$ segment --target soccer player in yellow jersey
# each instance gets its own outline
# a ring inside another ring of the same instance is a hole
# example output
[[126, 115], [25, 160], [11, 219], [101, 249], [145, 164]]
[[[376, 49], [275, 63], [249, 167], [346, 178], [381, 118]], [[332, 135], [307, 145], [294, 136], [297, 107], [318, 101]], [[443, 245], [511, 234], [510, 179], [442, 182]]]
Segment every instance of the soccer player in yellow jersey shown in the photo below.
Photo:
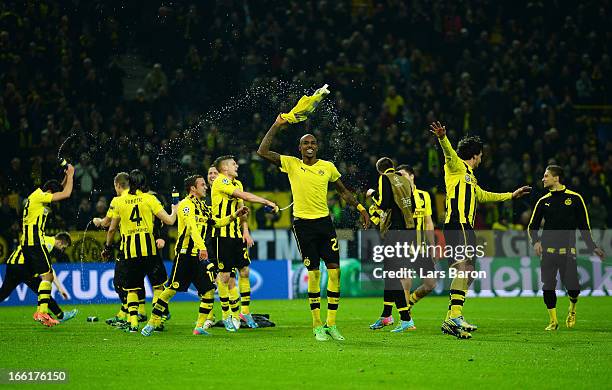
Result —
[[[308, 270], [308, 292], [313, 324], [313, 332], [317, 341], [327, 341], [331, 337], [337, 340], [344, 340], [336, 325], [336, 315], [339, 302], [340, 288], [339, 246], [335, 230], [329, 214], [327, 195], [329, 183], [334, 183], [336, 189], [347, 203], [357, 208], [363, 217], [363, 225], [367, 230], [370, 220], [366, 210], [345, 187], [340, 179], [340, 174], [333, 163], [317, 158], [318, 144], [316, 138], [311, 134], [302, 135], [299, 144], [300, 158], [280, 154], [269, 149], [278, 130], [287, 126], [288, 122], [279, 115], [263, 139], [257, 153], [277, 166], [288, 175], [294, 202], [293, 210], [294, 222], [293, 229], [304, 264]], [[321, 258], [325, 262], [328, 273], [328, 305], [326, 326], [324, 326], [320, 317], [320, 272], [319, 268]]]
[[[430, 131], [436, 135], [444, 153], [445, 161], [444, 167], [446, 190], [446, 215], [444, 228], [446, 244], [455, 248], [464, 247], [455, 251], [459, 253], [466, 253], [465, 248], [476, 246], [476, 238], [473, 229], [474, 218], [478, 202], [500, 202], [521, 197], [529, 193], [531, 188], [527, 186], [520, 187], [513, 192], [501, 193], [488, 192], [480, 188], [473, 171], [481, 164], [483, 144], [479, 137], [472, 136], [464, 137], [458, 144], [456, 152], [446, 136], [446, 128], [439, 122], [435, 122], [430, 125]], [[455, 277], [452, 282], [450, 288], [450, 302], [447, 317], [442, 326], [442, 332], [463, 339], [471, 338], [470, 332], [476, 331], [477, 327], [465, 321], [462, 314], [462, 310], [468, 288], [473, 280], [461, 277]], [[469, 258], [464, 261], [457, 261], [450, 265], [460, 271], [470, 271], [474, 270], [475, 259]]]
[[219, 219], [214, 217], [209, 206], [205, 203], [204, 198], [207, 188], [204, 178], [200, 175], [192, 175], [185, 179], [185, 189], [189, 195], [178, 204], [178, 235], [175, 259], [171, 273], [165, 288], [153, 310], [151, 319], [141, 332], [144, 336], [150, 336], [160, 324], [162, 315], [168, 311], [168, 303], [177, 291], [185, 292], [193, 282], [201, 299], [198, 317], [193, 335], [208, 335], [203, 326], [213, 305], [215, 285], [214, 266], [208, 259], [207, 248], [204, 241], [209, 227], [221, 227], [235, 221], [242, 216], [248, 214], [248, 208], [241, 207], [231, 214]]
[[[33, 291], [37, 294], [42, 279], [31, 275], [26, 266], [21, 245], [18, 245], [6, 262], [6, 268], [2, 286], [0, 288], [0, 302], [3, 302], [19, 284], [24, 283]], [[59, 232], [54, 237], [44, 236], [44, 244], [49, 254], [54, 250], [62, 252], [71, 244], [71, 240], [70, 235], [66, 232]], [[53, 297], [49, 297], [48, 308], [55, 316], [57, 320], [61, 323], [65, 322], [73, 318], [78, 314], [78, 310], [74, 309], [64, 313]], [[68, 299], [68, 294], [54, 276], [53, 282], [64, 299]]]
[[[116, 257], [113, 281], [114, 288], [120, 299], [122, 304], [120, 309], [115, 316], [106, 320], [106, 324], [113, 326], [127, 324], [128, 316], [127, 297], [127, 293], [123, 288], [127, 272], [125, 259], [123, 259], [123, 246], [121, 245], [119, 249], [119, 255]], [[110, 226], [113, 217], [118, 217], [117, 208], [120, 197], [128, 194], [129, 188], [129, 174], [125, 172], [119, 172], [114, 179], [114, 189], [117, 196], [112, 199], [105, 217], [103, 218], [94, 218], [93, 222], [96, 227], [102, 227], [106, 228]]]
[[50, 317], [48, 313], [48, 306], [51, 293], [51, 285], [54, 278], [47, 249], [44, 244], [44, 230], [50, 209], [48, 205], [53, 202], [69, 198], [72, 192], [73, 186], [74, 167], [68, 163], [62, 184], [55, 180], [51, 180], [45, 183], [42, 188], [38, 188], [26, 199], [23, 210], [22, 225], [22, 234], [20, 242], [27, 271], [32, 276], [36, 277], [40, 275], [42, 280], [38, 289], [38, 306], [33, 318], [37, 321], [48, 327], [58, 324], [58, 321]]
[[[112, 219], [107, 235], [105, 249], [102, 257], [109, 258], [115, 232], [120, 225], [122, 253], [127, 272], [123, 289], [127, 291], [127, 300], [129, 315], [129, 323], [124, 330], [133, 333], [138, 332], [138, 290], [142, 289], [144, 276], [151, 271], [151, 265], [155, 265], [159, 260], [153, 234], [153, 217], [155, 216], [168, 225], [172, 225], [176, 220], [176, 205], [172, 205], [172, 212], [169, 216], [159, 201], [156, 197], [143, 191], [144, 178], [139, 170], [134, 170], [130, 173], [129, 182], [129, 189], [128, 193], [118, 198], [116, 212]], [[152, 285], [156, 286], [155, 282], [149, 273]], [[154, 302], [161, 292], [158, 288], [159, 293], [154, 296]], [[164, 267], [162, 275], [166, 275]]]
[[[424, 247], [427, 245], [435, 246], [434, 224], [432, 218], [432, 211], [431, 198], [428, 192], [421, 190], [416, 187], [414, 170], [408, 165], [403, 164], [397, 167], [397, 173], [407, 178], [412, 183], [413, 189], [413, 196], [415, 203], [415, 209], [414, 218], [416, 223], [417, 243]], [[421, 299], [433, 291], [436, 285], [436, 279], [432, 277], [430, 278], [422, 278], [422, 284], [410, 294], [412, 280], [408, 279], [403, 283], [407, 298], [409, 310]], [[422, 262], [420, 266], [424, 273], [435, 270], [433, 260], [426, 252], [420, 260]]]
[[[219, 281], [218, 286], [224, 324], [228, 331], [236, 331], [241, 316], [252, 329], [258, 326], [249, 312], [248, 305], [242, 305], [242, 313], [238, 313], [238, 290], [235, 286], [230, 290], [229, 281], [233, 270], [237, 268], [240, 275], [239, 285], [243, 303], [250, 302], [250, 294], [249, 271], [250, 260], [248, 250], [252, 243], [245, 217], [238, 221], [233, 221], [229, 225], [219, 228], [214, 228], [211, 236], [213, 251], [213, 258], [216, 262], [219, 272]], [[245, 201], [263, 204], [277, 210], [275, 203], [251, 193], [244, 191], [242, 184], [238, 179], [238, 165], [232, 155], [218, 157], [213, 164], [219, 173], [212, 186], [212, 211], [218, 219], [235, 212]], [[233, 311], [230, 317], [230, 307]]]

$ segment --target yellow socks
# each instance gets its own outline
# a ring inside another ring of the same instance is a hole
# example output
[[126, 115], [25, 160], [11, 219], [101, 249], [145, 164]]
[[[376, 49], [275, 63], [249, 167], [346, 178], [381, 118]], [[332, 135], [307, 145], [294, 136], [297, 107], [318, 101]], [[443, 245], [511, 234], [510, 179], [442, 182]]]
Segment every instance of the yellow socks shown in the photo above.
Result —
[[239, 285], [241, 304], [241, 314], [250, 314], [250, 307], [249, 309], [250, 301], [250, 296], [251, 290], [250, 285], [250, 281], [248, 277], [239, 277]]
[[239, 307], [238, 303], [239, 297], [238, 288], [234, 285], [235, 286], [230, 289], [229, 290], [229, 304], [231, 311], [232, 317], [239, 319]]
[[134, 327], [138, 327], [138, 316], [137, 318], [139, 302], [138, 301], [138, 294], [136, 290], [132, 290], [127, 292], [127, 302], [129, 317], [130, 326]]
[[229, 288], [227, 283], [225, 283], [220, 279], [219, 278], [218, 287], [219, 299], [220, 299], [222, 310], [222, 318], [225, 320], [229, 315]]
[[40, 284], [38, 290], [38, 306], [37, 311], [43, 313], [48, 314], [48, 306], [50, 299], [51, 295], [52, 281], [40, 281]]
[[198, 317], [196, 327], [202, 327], [212, 310], [214, 301], [214, 290], [210, 290], [203, 295], [201, 297]]
[[328, 326], [336, 325], [336, 315], [338, 308], [340, 296], [340, 268], [336, 269], [328, 269], [328, 278], [327, 291], [328, 305], [327, 318], [326, 322]]
[[176, 293], [176, 291], [172, 289], [166, 288], [159, 295], [155, 305], [153, 308], [151, 318], [149, 322], [151, 325], [158, 326], [161, 324], [161, 316], [168, 312], [168, 307], [169, 301], [173, 298]]
[[322, 325], [320, 314], [320, 279], [321, 275], [320, 270], [308, 270], [308, 298], [310, 306], [313, 323], [313, 327], [317, 327]]
[[450, 318], [455, 318], [461, 316], [463, 307], [467, 292], [468, 280], [465, 278], [456, 278], [451, 282], [450, 291]]
[[164, 290], [164, 286], [162, 283], [161, 285], [155, 286], [153, 286], [153, 292], [152, 307], [154, 307], [160, 295]]

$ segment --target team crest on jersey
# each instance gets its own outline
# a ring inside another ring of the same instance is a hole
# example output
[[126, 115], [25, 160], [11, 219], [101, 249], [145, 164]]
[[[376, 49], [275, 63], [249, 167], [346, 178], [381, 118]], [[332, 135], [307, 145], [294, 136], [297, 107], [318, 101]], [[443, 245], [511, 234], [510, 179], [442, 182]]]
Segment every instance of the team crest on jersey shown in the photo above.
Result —
[[304, 266], [308, 267], [309, 265], [310, 267], [310, 260], [309, 258], [305, 258], [303, 261]]
[[322, 170], [319, 170], [318, 173], [318, 174], [322, 176], [326, 173]]
[[465, 181], [468, 183], [472, 182], [470, 181], [472, 180], [470, 175], [468, 174], [466, 174], [465, 177]]
[[219, 262], [218, 266], [219, 270], [223, 270], [224, 268], [224, 264], [221, 262]]
[[572, 204], [572, 200], [571, 198], [567, 198], [564, 203], [566, 204], [564, 205], [570, 206]]
[[225, 178], [223, 178], [222, 181], [222, 183], [227, 185], [231, 183], [230, 182], [229, 179]]
[[179, 282], [176, 281], [172, 283], [172, 287], [175, 289], [179, 288]]

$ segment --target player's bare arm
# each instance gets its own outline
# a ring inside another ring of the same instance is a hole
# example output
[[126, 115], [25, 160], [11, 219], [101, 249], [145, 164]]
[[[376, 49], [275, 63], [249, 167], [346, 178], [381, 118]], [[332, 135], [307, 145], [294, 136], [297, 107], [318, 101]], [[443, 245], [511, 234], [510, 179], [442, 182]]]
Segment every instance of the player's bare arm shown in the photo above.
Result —
[[265, 135], [256, 153], [261, 157], [273, 163], [278, 166], [281, 166], [280, 154], [269, 149], [277, 132], [288, 125], [287, 120], [283, 119], [279, 114], [276, 119], [274, 123]]
[[160, 219], [164, 224], [168, 225], [172, 225], [175, 223], [177, 216], [177, 205], [172, 204], [174, 205], [171, 206], [172, 210], [170, 215], [164, 210], [163, 209], [159, 211], [156, 215], [156, 217]]
[[345, 202], [356, 208], [360, 213], [362, 217], [362, 224], [364, 229], [368, 229], [370, 225], [370, 220], [369, 215], [364, 206], [359, 203], [355, 198], [353, 194], [348, 191], [340, 179], [339, 179], [334, 182], [337, 191], [341, 196]]
[[63, 183], [63, 189], [61, 192], [53, 193], [52, 201], [60, 201], [69, 198], [71, 195], [73, 187], [74, 168], [71, 164], [67, 164], [66, 172]]
[[248, 192], [237, 189], [232, 192], [231, 196], [237, 198], [241, 199], [248, 202], [255, 203], [259, 203], [264, 205], [269, 206], [276, 210], [279, 208], [275, 203], [264, 198]]

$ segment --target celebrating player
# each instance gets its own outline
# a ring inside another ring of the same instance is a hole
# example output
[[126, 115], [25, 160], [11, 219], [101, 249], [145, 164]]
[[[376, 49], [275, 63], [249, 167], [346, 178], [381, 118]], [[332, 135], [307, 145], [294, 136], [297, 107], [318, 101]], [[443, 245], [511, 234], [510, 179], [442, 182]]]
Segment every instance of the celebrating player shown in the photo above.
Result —
[[[5, 274], [3, 278], [4, 282], [0, 288], [0, 302], [3, 302], [19, 284], [24, 283], [33, 291], [37, 294], [42, 279], [31, 275], [26, 266], [21, 245], [18, 246], [7, 259]], [[44, 236], [44, 244], [49, 254], [53, 249], [62, 252], [71, 245], [71, 240], [70, 235], [66, 232], [59, 232], [54, 237]], [[73, 318], [78, 314], [78, 310], [74, 309], [64, 313], [55, 300], [50, 295], [48, 305], [49, 309], [60, 323], [67, 321]], [[53, 282], [64, 299], [68, 299], [68, 295], [54, 275]]]
[[73, 186], [74, 167], [68, 163], [62, 184], [55, 180], [47, 181], [42, 188], [37, 188], [27, 199], [24, 205], [22, 223], [22, 234], [20, 243], [27, 273], [31, 277], [42, 277], [38, 290], [38, 305], [33, 317], [37, 321], [49, 327], [60, 323], [48, 315], [48, 306], [51, 294], [51, 285], [54, 278], [47, 248], [46, 249], [44, 231], [50, 208], [48, 207], [49, 203], [69, 198], [72, 192]]
[[[238, 269], [240, 274], [240, 293], [244, 303], [243, 307], [242, 316], [250, 327], [258, 327], [250, 314], [246, 302], [250, 302], [250, 293], [249, 270], [250, 259], [247, 251], [252, 242], [248, 229], [248, 225], [238, 221], [231, 221], [229, 225], [213, 229], [211, 237], [213, 241], [213, 258], [216, 262], [219, 272], [219, 298], [221, 302], [223, 319], [227, 331], [236, 331], [236, 325], [232, 319], [233, 317], [239, 324], [238, 301], [238, 292], [235, 286], [230, 292], [229, 287], [229, 280], [233, 269]], [[218, 219], [233, 214], [243, 205], [243, 201], [258, 203], [265, 205], [277, 210], [276, 204], [268, 200], [243, 190], [242, 184], [238, 179], [238, 165], [232, 155], [218, 157], [213, 164], [219, 173], [212, 186], [212, 209]], [[232, 316], [228, 313], [231, 306]]]
[[[313, 324], [313, 332], [317, 341], [328, 341], [330, 336], [337, 340], [344, 340], [336, 325], [336, 317], [339, 301], [340, 289], [339, 247], [336, 233], [329, 212], [327, 202], [328, 182], [334, 183], [337, 190], [346, 202], [359, 210], [363, 218], [364, 229], [369, 227], [369, 215], [365, 209], [345, 187], [340, 179], [340, 174], [333, 163], [317, 158], [318, 145], [315, 136], [308, 134], [302, 136], [299, 143], [300, 159], [270, 151], [270, 147], [277, 132], [289, 123], [279, 115], [263, 139], [257, 153], [277, 166], [288, 175], [294, 202], [293, 210], [294, 220], [293, 229], [304, 264], [308, 270], [308, 292]], [[328, 307], [326, 325], [322, 324], [320, 313], [320, 258], [325, 261], [328, 273]]]
[[[566, 287], [570, 302], [566, 323], [567, 328], [574, 328], [576, 321], [576, 307], [580, 290], [576, 258], [575, 230], [579, 230], [589, 250], [593, 252], [603, 260], [605, 253], [595, 245], [591, 233], [588, 212], [583, 199], [581, 195], [568, 189], [562, 184], [563, 178], [563, 169], [556, 165], [551, 165], [546, 168], [542, 181], [544, 186], [550, 192], [541, 197], [536, 204], [528, 226], [528, 233], [537, 256], [541, 257], [541, 278], [543, 285], [543, 298], [549, 313], [550, 321], [545, 331], [554, 331], [558, 329], [558, 323], [556, 309], [556, 298], [557, 273], [559, 272], [563, 283]], [[538, 232], [543, 218], [545, 221], [542, 236]]]
[[129, 323], [124, 330], [133, 333], [138, 332], [138, 290], [142, 289], [143, 276], [148, 275], [152, 285], [157, 286], [163, 285], [166, 277], [165, 267], [161, 263], [161, 270], [157, 264], [159, 260], [153, 234], [153, 220], [154, 215], [168, 225], [172, 225], [176, 220], [176, 205], [172, 205], [172, 212], [169, 216], [157, 198], [143, 191], [146, 187], [144, 175], [138, 170], [133, 170], [129, 176], [129, 188], [128, 193], [118, 198], [116, 212], [112, 219], [107, 235], [103, 257], [108, 259], [111, 255], [114, 234], [120, 224], [121, 239], [127, 274], [123, 288], [127, 291], [127, 301], [129, 316]]
[[185, 178], [185, 188], [188, 194], [178, 205], [178, 239], [176, 244], [175, 257], [170, 279], [168, 281], [153, 310], [151, 319], [141, 332], [144, 336], [150, 336], [155, 329], [160, 326], [162, 317], [168, 310], [168, 303], [173, 298], [177, 291], [187, 291], [192, 282], [195, 286], [201, 299], [196, 326], [193, 331], [193, 335], [209, 335], [203, 326], [213, 306], [215, 285], [214, 265], [208, 261], [207, 249], [204, 241], [209, 225], [218, 227], [225, 226], [248, 213], [247, 207], [241, 207], [230, 215], [217, 219], [213, 217], [210, 207], [204, 203], [204, 198], [207, 188], [203, 175], [193, 175]]
[[[413, 192], [414, 206], [414, 216], [416, 224], [416, 242], [423, 247], [427, 245], [435, 245], [434, 226], [432, 218], [432, 208], [430, 194], [426, 191], [420, 190], [416, 186], [414, 169], [407, 165], [403, 164], [398, 166], [396, 172], [405, 177], [411, 182]], [[412, 279], [405, 279], [402, 283], [407, 294], [409, 312], [418, 301], [432, 292], [436, 285], [436, 278], [432, 278], [426, 277], [422, 279], [422, 284], [410, 294]], [[429, 258], [430, 253], [423, 253], [424, 258], [420, 259], [422, 262], [424, 270], [434, 270], [433, 259]]]
[[[473, 229], [474, 218], [476, 210], [476, 202], [501, 202], [522, 196], [529, 193], [531, 188], [525, 185], [511, 193], [493, 193], [481, 189], [473, 172], [481, 163], [483, 144], [479, 137], [472, 136], [464, 137], [458, 144], [456, 152], [446, 136], [446, 128], [437, 121], [430, 125], [432, 133], [436, 135], [444, 153], [445, 161], [444, 167], [446, 190], [446, 214], [444, 230], [446, 243], [455, 248], [464, 247], [456, 253], [467, 253], [465, 249], [476, 245], [476, 238]], [[451, 282], [449, 310], [446, 319], [442, 325], [442, 332], [465, 340], [471, 338], [471, 333], [478, 328], [464, 320], [462, 311], [468, 288], [473, 280], [468, 278], [457, 277]], [[460, 271], [474, 271], [475, 259], [469, 258], [464, 261], [457, 261], [450, 265]]]
[[[378, 190], [370, 189], [367, 193], [372, 199], [376, 206], [382, 211], [379, 226], [384, 246], [392, 246], [401, 241], [409, 242], [414, 247], [416, 237], [414, 216], [414, 202], [412, 190], [412, 185], [408, 179], [400, 175], [396, 174], [394, 162], [389, 157], [384, 157], [377, 160], [376, 167], [379, 173]], [[381, 316], [374, 324], [370, 325], [371, 330], [380, 329], [392, 322], [391, 312], [394, 302], [400, 315], [401, 322], [392, 332], [396, 333], [415, 328], [414, 323], [409, 312], [402, 284], [402, 280], [385, 277], [385, 282], [383, 309]], [[395, 257], [389, 257], [384, 260], [385, 271], [398, 271], [400, 268], [411, 265], [407, 262]]]
[[[113, 326], [118, 325], [124, 325], [128, 323], [127, 293], [123, 288], [127, 272], [125, 259], [122, 259], [123, 255], [123, 239], [120, 244], [119, 253], [116, 259], [115, 264], [113, 282], [114, 288], [120, 299], [122, 304], [117, 314], [113, 317], [106, 320], [106, 324]], [[117, 208], [120, 197], [128, 194], [129, 188], [129, 174], [125, 172], [119, 172], [115, 177], [113, 182], [116, 195], [111, 201], [109, 208], [104, 218], [94, 218], [93, 222], [96, 227], [109, 227], [113, 217], [118, 217]]]

